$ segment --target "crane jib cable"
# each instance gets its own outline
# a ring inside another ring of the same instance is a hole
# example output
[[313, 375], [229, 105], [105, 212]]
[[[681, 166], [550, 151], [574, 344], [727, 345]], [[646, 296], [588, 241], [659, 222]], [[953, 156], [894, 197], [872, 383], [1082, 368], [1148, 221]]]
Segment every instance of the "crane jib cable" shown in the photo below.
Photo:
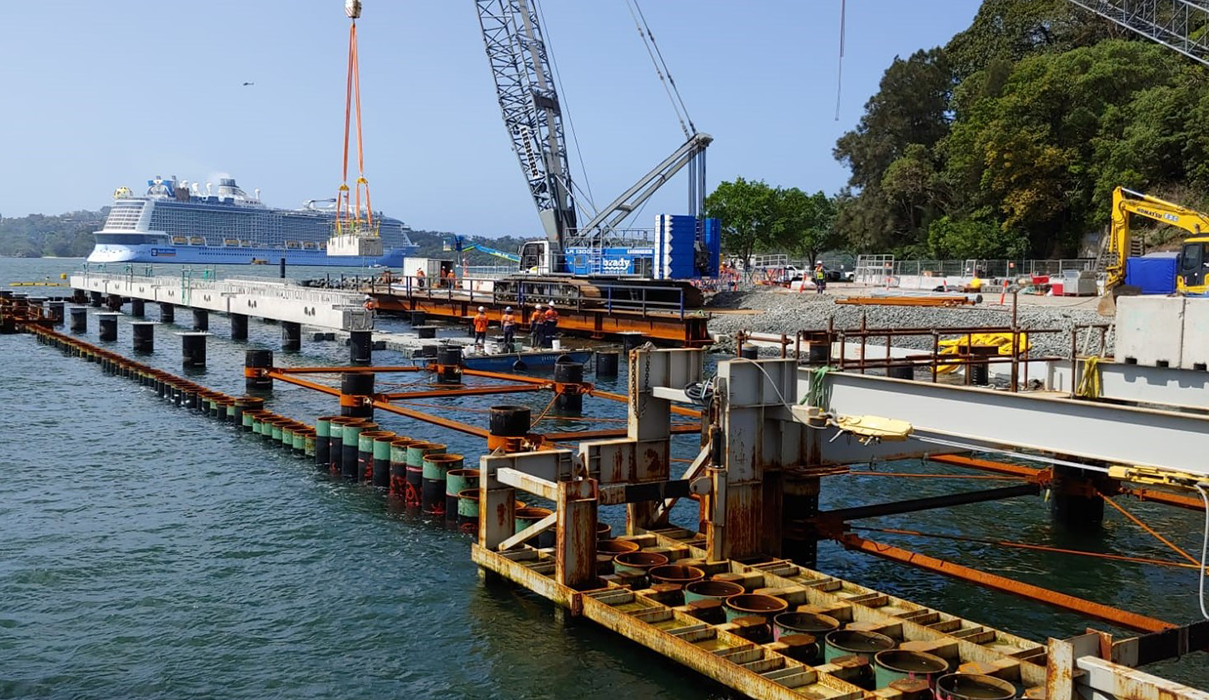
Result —
[[691, 138], [692, 134], [697, 132], [687, 108], [651, 31], [639, 4], [639, 0], [626, 0], [627, 6], [635, 23], [636, 27], [654, 67], [657, 75], [671, 103], [686, 139]]
[[[579, 142], [571, 111], [565, 99], [566, 94], [552, 46], [549, 40], [543, 35], [542, 40], [546, 50], [546, 56], [549, 61], [552, 75], [557, 91], [561, 115], [567, 118], [567, 128], [575, 148], [577, 159], [584, 183], [584, 188], [578, 187], [575, 183], [575, 179], [571, 179], [571, 186], [567, 188], [572, 194], [573, 202], [589, 219], [596, 215], [596, 207], [585, 162]], [[548, 24], [540, 0], [530, 0], [543, 26]], [[591, 210], [590, 214], [573, 196], [576, 190], [585, 195]]]
[[840, 15], [839, 42], [839, 57], [838, 55], [836, 106], [835, 120], [839, 122], [842, 99], [843, 59], [844, 59], [846, 38], [846, 0], [841, 0]]
[[697, 133], [696, 129], [687, 107], [677, 87], [669, 66], [663, 56], [661, 51], [638, 0], [633, 0], [636, 9], [656, 54], [671, 85], [672, 90], [683, 111], [692, 133]]

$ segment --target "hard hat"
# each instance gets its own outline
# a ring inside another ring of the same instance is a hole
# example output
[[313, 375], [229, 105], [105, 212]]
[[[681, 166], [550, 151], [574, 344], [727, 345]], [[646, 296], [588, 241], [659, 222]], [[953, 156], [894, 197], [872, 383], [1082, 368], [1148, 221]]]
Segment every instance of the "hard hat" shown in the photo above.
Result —
[[505, 308], [507, 312], [511, 312], [513, 310], [512, 307], [509, 306]]
[[477, 308], [479, 312], [483, 312], [485, 311], [485, 307], [481, 306]]

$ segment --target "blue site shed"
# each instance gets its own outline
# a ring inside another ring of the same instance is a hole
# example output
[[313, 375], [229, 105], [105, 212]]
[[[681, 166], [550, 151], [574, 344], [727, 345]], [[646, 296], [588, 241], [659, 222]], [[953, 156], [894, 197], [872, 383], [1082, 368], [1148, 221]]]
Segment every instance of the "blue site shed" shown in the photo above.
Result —
[[1126, 284], [1139, 287], [1142, 294], [1163, 295], [1174, 293], [1176, 289], [1176, 278], [1179, 254], [1175, 252], [1158, 252], [1139, 257], [1129, 257], [1126, 264]]

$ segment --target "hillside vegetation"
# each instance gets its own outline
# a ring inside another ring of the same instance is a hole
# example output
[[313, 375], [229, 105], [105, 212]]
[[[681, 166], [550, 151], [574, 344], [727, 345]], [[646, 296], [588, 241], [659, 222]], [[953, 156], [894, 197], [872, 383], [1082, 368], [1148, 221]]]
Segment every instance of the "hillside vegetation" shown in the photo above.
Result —
[[41, 257], [46, 256], [69, 257], [79, 257], [87, 255], [93, 248], [93, 232], [99, 228], [107, 212], [106, 208], [101, 211], [79, 211], [50, 216], [38, 214], [16, 218], [0, 218], [0, 256], [11, 257]]
[[1169, 49], [1137, 38], [1064, 0], [985, 0], [971, 26], [944, 46], [918, 52], [891, 64], [855, 129], [840, 137], [833, 154], [851, 169], [849, 189], [838, 198], [837, 226], [854, 250], [949, 258], [1058, 257], [1075, 255], [1083, 235], [1107, 225], [1112, 188], [1120, 184], [1203, 209], [1209, 185], [1209, 92], [1204, 68]]

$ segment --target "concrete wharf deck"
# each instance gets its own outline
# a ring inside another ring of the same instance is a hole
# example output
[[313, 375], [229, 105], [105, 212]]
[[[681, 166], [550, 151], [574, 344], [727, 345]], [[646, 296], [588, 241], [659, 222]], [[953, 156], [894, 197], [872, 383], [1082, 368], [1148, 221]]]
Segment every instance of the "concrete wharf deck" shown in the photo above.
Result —
[[365, 294], [353, 291], [313, 289], [286, 282], [242, 279], [219, 280], [164, 276], [145, 276], [90, 272], [70, 275], [70, 287], [94, 295], [142, 300], [216, 312], [240, 315], [316, 327], [348, 331], [366, 331], [373, 328], [373, 314], [364, 308]]

